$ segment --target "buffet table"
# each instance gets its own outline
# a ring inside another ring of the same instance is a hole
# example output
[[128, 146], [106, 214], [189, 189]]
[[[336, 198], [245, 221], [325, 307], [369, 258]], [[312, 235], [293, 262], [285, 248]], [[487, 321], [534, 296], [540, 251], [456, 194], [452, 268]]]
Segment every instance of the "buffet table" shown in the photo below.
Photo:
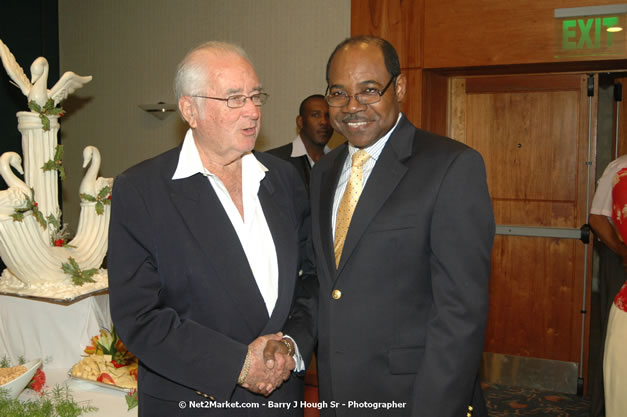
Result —
[[[67, 376], [67, 370], [57, 369], [47, 369], [44, 365], [44, 369], [46, 376], [46, 389], [50, 389], [57, 385], [67, 385], [71, 394], [76, 402], [81, 405], [89, 405], [98, 408], [97, 411], [84, 414], [84, 417], [137, 417], [137, 407], [129, 410], [125, 399], [125, 392], [99, 386], [91, 383], [73, 379]], [[25, 401], [35, 399], [38, 394], [31, 390], [26, 389], [18, 398]]]
[[[137, 408], [128, 411], [124, 391], [106, 387], [90, 382], [69, 378], [68, 373], [72, 366], [84, 356], [84, 348], [91, 344], [91, 337], [98, 335], [101, 328], [111, 328], [109, 300], [105, 290], [101, 292], [69, 301], [57, 301], [7, 295], [0, 295], [0, 359], [6, 357], [15, 365], [21, 357], [28, 361], [41, 358], [44, 362], [42, 369], [46, 375], [45, 389], [50, 390], [57, 385], [67, 385], [74, 400], [82, 405], [87, 404], [96, 407], [98, 411], [86, 414], [85, 417], [104, 417], [137, 416]], [[18, 398], [24, 401], [37, 398], [38, 394], [26, 388]]]
[[5, 356], [15, 363], [20, 356], [26, 360], [43, 359], [45, 369], [63, 369], [67, 372], [84, 354], [85, 347], [91, 344], [90, 339], [98, 334], [101, 328], [111, 328], [111, 323], [108, 294], [90, 296], [71, 303], [49, 302], [23, 297], [0, 295], [0, 359]]

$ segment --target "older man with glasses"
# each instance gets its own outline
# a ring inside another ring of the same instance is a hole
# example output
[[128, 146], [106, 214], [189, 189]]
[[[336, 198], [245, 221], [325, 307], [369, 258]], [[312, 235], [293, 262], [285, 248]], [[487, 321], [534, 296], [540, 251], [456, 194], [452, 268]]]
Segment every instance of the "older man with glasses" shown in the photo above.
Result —
[[309, 212], [305, 187], [290, 164], [265, 154], [252, 154], [261, 125], [261, 107], [268, 97], [244, 51], [228, 43], [209, 42], [191, 51], [179, 65], [175, 81], [179, 112], [190, 127], [181, 146], [129, 169], [116, 179], [113, 194], [108, 258], [111, 312], [116, 329], [127, 346], [139, 359], [139, 416], [154, 417], [221, 415], [236, 416], [302, 416], [302, 407], [277, 407], [303, 399], [303, 382], [297, 378], [287, 380], [294, 363], [292, 357], [277, 355], [272, 369], [267, 368], [261, 355], [268, 340], [281, 340], [280, 330], [287, 319], [298, 273], [303, 270], [303, 248], [308, 238]]

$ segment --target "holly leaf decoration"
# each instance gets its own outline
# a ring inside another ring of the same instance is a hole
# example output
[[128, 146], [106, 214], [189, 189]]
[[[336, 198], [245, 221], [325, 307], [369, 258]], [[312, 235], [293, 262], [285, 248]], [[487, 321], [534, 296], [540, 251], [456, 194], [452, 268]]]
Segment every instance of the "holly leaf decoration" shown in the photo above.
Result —
[[33, 208], [33, 214], [40, 225], [45, 229], [47, 228], [47, 223], [43, 214], [37, 207], [36, 204]]
[[39, 116], [42, 122], [42, 129], [45, 131], [49, 131], [50, 129], [50, 121], [47, 116], [43, 113], [40, 113]]
[[72, 277], [72, 281], [74, 285], [82, 286], [85, 282], [96, 282], [92, 277], [99, 271], [94, 268], [82, 271], [77, 263], [73, 257], [68, 257], [69, 263], [63, 263], [61, 268], [64, 272]]
[[95, 202], [95, 209], [98, 215], [102, 215], [104, 212], [104, 205], [111, 205], [111, 187], [105, 185], [98, 193], [95, 197], [89, 194], [83, 193], [79, 194], [81, 198], [89, 202]]
[[11, 215], [14, 221], [21, 222], [22, 222], [24, 217], [23, 212], [17, 211], [20, 209], [16, 209], [16, 213], [12, 214]]
[[96, 202], [97, 200], [95, 197], [89, 194], [83, 193], [81, 193], [80, 196], [83, 199], [89, 202]]
[[55, 154], [54, 159], [48, 161], [41, 167], [43, 171], [57, 170], [62, 181], [64, 181], [66, 177], [65, 171], [63, 165], [63, 151], [64, 153], [63, 145], [58, 145], [55, 149]]
[[46, 219], [48, 224], [51, 225], [57, 230], [61, 228], [61, 226], [58, 220], [54, 215], [50, 214]]
[[28, 104], [29, 109], [30, 109], [35, 112], [39, 113], [43, 112], [42, 111], [41, 107], [34, 101], [32, 99]]
[[51, 98], [49, 98], [44, 107], [44, 112], [49, 115], [60, 115], [62, 116], [65, 112], [63, 108], [54, 106], [54, 100]]
[[110, 193], [111, 193], [111, 189], [109, 186], [105, 186], [99, 191], [98, 196], [97, 198], [100, 200], [105, 200], [109, 202], [105, 203], [103, 204], [110, 204], [110, 200], [107, 199]]
[[45, 218], [42, 212], [38, 208], [38, 203], [34, 199], [34, 190], [31, 189], [31, 197], [26, 196], [26, 203], [24, 207], [14, 209], [15, 213], [11, 214], [12, 219], [19, 222], [23, 221], [25, 212], [32, 211], [35, 218], [41, 226], [45, 229], [47, 228], [47, 223]]
[[44, 131], [50, 131], [50, 121], [47, 115], [57, 115], [62, 116], [65, 112], [63, 108], [59, 107], [55, 107], [53, 98], [49, 98], [42, 109], [36, 102], [32, 100], [28, 103], [29, 109], [35, 112], [39, 113], [39, 116], [42, 122], [42, 127]]
[[55, 170], [56, 168], [54, 160], [47, 160], [49, 161], [45, 162], [41, 169], [45, 171]]

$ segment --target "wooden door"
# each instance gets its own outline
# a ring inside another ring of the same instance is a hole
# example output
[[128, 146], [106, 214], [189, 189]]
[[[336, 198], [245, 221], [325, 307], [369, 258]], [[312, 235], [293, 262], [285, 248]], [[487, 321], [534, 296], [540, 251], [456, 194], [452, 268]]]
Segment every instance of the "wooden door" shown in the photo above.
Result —
[[[593, 186], [594, 166], [596, 143], [594, 132], [590, 147], [592, 154], [588, 155], [589, 113], [596, 114], [596, 98], [591, 102], [587, 94], [587, 74], [568, 75], [500, 76], [452, 79], [449, 118], [449, 135], [478, 150], [484, 157], [497, 225], [513, 225], [540, 228], [578, 229], [586, 222], [588, 185]], [[582, 316], [586, 325], [583, 339], [587, 341], [588, 319], [581, 313], [584, 297], [584, 269], [590, 269], [591, 249], [576, 239], [497, 234], [492, 255], [492, 271], [490, 289], [490, 314], [484, 351], [490, 352], [579, 363], [582, 351]], [[590, 276], [588, 272], [585, 296], [589, 305]], [[590, 200], [594, 192], [590, 189]]]
[[[614, 84], [622, 84], [622, 100], [618, 104], [615, 100], [614, 107], [614, 122], [618, 121], [618, 129], [613, 129], [614, 135], [618, 134], [618, 140], [614, 137], [614, 143], [612, 147], [612, 155], [611, 160], [615, 159], [615, 156], [619, 156], [624, 155], [627, 151], [627, 78], [623, 77], [614, 79]], [[618, 148], [616, 150], [616, 143]]]

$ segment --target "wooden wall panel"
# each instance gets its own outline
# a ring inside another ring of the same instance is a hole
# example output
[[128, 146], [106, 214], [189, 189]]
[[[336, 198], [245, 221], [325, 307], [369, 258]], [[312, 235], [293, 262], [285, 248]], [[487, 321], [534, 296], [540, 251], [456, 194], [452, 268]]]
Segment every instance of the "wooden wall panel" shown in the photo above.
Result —
[[450, 82], [448, 77], [431, 71], [423, 71], [422, 100], [423, 105], [422, 120], [422, 128], [435, 133], [446, 136], [449, 116], [448, 103]]
[[616, 78], [615, 83], [622, 84], [623, 99], [617, 109], [616, 102], [614, 102], [614, 125], [613, 132], [612, 159], [616, 159], [614, 157], [616, 149], [616, 118], [618, 118], [618, 151], [617, 155], [620, 156], [627, 153], [627, 78]]
[[402, 68], [416, 68], [422, 66], [422, 37], [424, 0], [351, 0], [351, 35], [372, 35], [381, 37], [389, 41], [397, 50]]
[[423, 111], [422, 100], [423, 95], [422, 90], [423, 83], [422, 74], [422, 70], [418, 69], [403, 69], [402, 72], [407, 77], [407, 92], [401, 108], [402, 111], [413, 124], [417, 127], [421, 127], [421, 115]]
[[627, 50], [620, 56], [605, 57], [601, 55], [578, 58], [558, 59], [554, 58], [556, 43], [560, 41], [553, 9], [599, 5], [617, 4], [616, 0], [544, 0], [540, 1], [518, 0], [503, 1], [499, 0], [446, 0], [424, 0], [424, 68], [449, 68], [582, 61], [614, 60], [627, 58]]

